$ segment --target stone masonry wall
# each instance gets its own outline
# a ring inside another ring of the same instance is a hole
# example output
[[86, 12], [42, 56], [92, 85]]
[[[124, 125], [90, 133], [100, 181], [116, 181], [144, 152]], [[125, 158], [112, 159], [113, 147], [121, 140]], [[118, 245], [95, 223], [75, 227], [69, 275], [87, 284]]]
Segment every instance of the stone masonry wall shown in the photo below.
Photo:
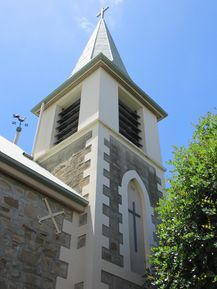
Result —
[[89, 176], [83, 177], [83, 174], [86, 169], [90, 167], [90, 160], [86, 161], [84, 159], [86, 154], [90, 152], [92, 146], [86, 146], [86, 142], [92, 137], [92, 132], [87, 133], [87, 134], [76, 141], [65, 147], [44, 161], [39, 164], [42, 166], [65, 183], [74, 189], [79, 193], [81, 193], [83, 187], [89, 183]]
[[[104, 169], [104, 176], [109, 179], [110, 187], [103, 185], [103, 192], [109, 199], [109, 206], [104, 204], [102, 209], [104, 214], [109, 217], [109, 227], [103, 225], [102, 231], [104, 236], [106, 236], [109, 240], [109, 249], [102, 247], [102, 258], [107, 261], [122, 267], [124, 266], [124, 259], [120, 252], [120, 246], [123, 242], [123, 236], [119, 230], [119, 224], [122, 223], [122, 215], [119, 211], [119, 204], [122, 204], [121, 196], [118, 192], [118, 188], [121, 184], [123, 176], [128, 170], [134, 170], [139, 174], [147, 189], [152, 207], [155, 207], [161, 194], [158, 190], [157, 184], [161, 181], [157, 177], [155, 168], [153, 167], [122, 144], [117, 140], [111, 136], [109, 140], [105, 139], [104, 143], [110, 150], [110, 154], [104, 154], [104, 160], [109, 163], [109, 171]], [[113, 275], [103, 271], [102, 274], [102, 281], [109, 284], [110, 288], [115, 289], [128, 288], [135, 289], [139, 288], [138, 286], [128, 285], [126, 280], [121, 283], [117, 276], [113, 277]], [[156, 218], [154, 217], [152, 222], [156, 223]]]
[[[45, 196], [11, 178], [0, 173], [0, 289], [54, 289], [57, 276], [66, 278], [68, 267], [66, 263], [59, 260], [60, 247], [63, 246], [69, 248], [70, 244], [70, 235], [63, 232], [57, 235], [54, 225], [50, 219], [39, 224], [38, 220], [38, 216], [42, 217], [48, 215], [48, 211], [43, 200]], [[63, 219], [72, 222], [72, 211], [50, 198], [46, 197], [53, 212], [58, 212], [64, 210], [65, 214], [54, 217], [61, 231]]]
[[109, 289], [141, 289], [141, 287], [119, 277], [104, 271], [102, 271], [101, 277], [101, 281], [109, 286]]

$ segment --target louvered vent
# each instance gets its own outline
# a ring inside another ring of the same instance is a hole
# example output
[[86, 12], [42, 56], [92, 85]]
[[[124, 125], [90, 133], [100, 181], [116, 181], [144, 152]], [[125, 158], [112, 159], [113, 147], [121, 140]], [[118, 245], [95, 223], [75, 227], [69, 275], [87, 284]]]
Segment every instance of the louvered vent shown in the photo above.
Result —
[[126, 105], [121, 101], [119, 101], [119, 132], [138, 147], [142, 147], [141, 142], [140, 144], [141, 139], [140, 135], [141, 131], [139, 128], [140, 124], [140, 120], [139, 122], [140, 117], [137, 113], [137, 112], [133, 110]]
[[76, 132], [77, 132], [78, 126], [79, 117], [80, 105], [80, 99], [78, 100], [68, 107], [62, 110], [58, 115], [59, 118], [57, 122], [58, 124], [56, 128], [57, 134], [55, 135], [56, 139], [55, 145], [56, 144], [57, 144]]

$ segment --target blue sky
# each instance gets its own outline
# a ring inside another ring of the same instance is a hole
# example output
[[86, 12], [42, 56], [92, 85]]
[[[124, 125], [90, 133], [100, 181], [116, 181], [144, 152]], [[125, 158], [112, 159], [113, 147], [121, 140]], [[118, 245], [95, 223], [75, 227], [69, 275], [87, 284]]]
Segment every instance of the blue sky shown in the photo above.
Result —
[[168, 168], [166, 161], [172, 157], [172, 146], [187, 145], [193, 131], [192, 124], [197, 122], [199, 117], [209, 111], [216, 112], [217, 100], [217, 0], [211, 0], [112, 0], [108, 1], [78, 0], [0, 0], [0, 105], [0, 134], [12, 141], [15, 131], [15, 126], [11, 125], [13, 113], [18, 113], [27, 117], [29, 127], [24, 128], [19, 144], [26, 152], [31, 152], [37, 119], [30, 112], [31, 108], [68, 78], [91, 33], [97, 22], [96, 15], [101, 6], [109, 5], [110, 9], [106, 13], [106, 21], [118, 49], [129, 73], [134, 81], [168, 112], [169, 116], [159, 123], [159, 129], [164, 165]]

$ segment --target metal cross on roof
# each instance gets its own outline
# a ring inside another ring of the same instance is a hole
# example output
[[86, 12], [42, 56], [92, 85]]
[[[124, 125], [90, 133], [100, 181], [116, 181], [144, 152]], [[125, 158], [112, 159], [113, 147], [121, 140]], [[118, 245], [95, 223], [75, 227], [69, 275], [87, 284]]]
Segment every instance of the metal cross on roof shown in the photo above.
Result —
[[62, 211], [54, 213], [52, 212], [49, 204], [46, 198], [43, 198], [43, 202], [44, 201], [46, 206], [49, 213], [48, 215], [40, 218], [41, 217], [38, 217], [38, 221], [40, 224], [43, 220], [44, 221], [48, 219], [51, 219], [56, 229], [56, 234], [60, 234], [61, 232], [61, 231], [58, 226], [56, 222], [55, 217], [59, 215], [64, 214], [64, 211]]
[[99, 13], [98, 12], [97, 17], [101, 17], [99, 18], [104, 19], [104, 15], [105, 11], [109, 9], [108, 5], [107, 7], [103, 8], [105, 7], [101, 8], [101, 9]]

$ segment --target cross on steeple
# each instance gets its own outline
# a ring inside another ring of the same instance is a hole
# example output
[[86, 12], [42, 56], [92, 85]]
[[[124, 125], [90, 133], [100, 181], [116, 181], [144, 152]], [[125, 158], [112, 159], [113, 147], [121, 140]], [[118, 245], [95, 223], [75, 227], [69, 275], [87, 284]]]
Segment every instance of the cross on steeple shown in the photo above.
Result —
[[101, 9], [99, 13], [98, 12], [97, 17], [101, 17], [99, 18], [104, 19], [104, 15], [105, 11], [109, 9], [108, 5], [107, 7], [103, 8], [105, 7], [101, 8]]
[[132, 202], [132, 205], [133, 209], [131, 210], [132, 209], [128, 209], [129, 213], [131, 213], [133, 217], [133, 223], [134, 239], [134, 247], [136, 253], [138, 251], [137, 244], [137, 232], [136, 227], [137, 229], [136, 224], [136, 217], [138, 218], [142, 217], [137, 213], [136, 214], [135, 203], [136, 202]]

